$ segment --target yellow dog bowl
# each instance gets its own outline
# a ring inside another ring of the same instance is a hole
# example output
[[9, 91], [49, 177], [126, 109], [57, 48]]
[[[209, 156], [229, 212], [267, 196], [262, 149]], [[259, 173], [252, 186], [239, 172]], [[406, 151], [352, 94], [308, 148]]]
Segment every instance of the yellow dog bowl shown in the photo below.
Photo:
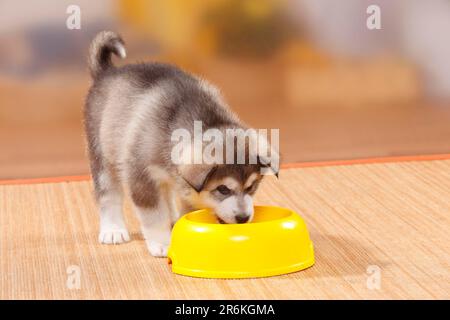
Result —
[[314, 257], [313, 246], [303, 219], [293, 211], [284, 208], [263, 206], [256, 206], [253, 222], [245, 224], [220, 224], [209, 210], [198, 210], [185, 215], [174, 225], [168, 256], [174, 273], [188, 276], [210, 278], [248, 278], [272, 276], [298, 271], [314, 265]]

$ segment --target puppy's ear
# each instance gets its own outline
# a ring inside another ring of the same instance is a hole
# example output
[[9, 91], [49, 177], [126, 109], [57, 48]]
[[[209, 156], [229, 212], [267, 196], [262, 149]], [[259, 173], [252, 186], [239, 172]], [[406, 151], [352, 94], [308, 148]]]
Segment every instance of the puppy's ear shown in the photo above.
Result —
[[199, 192], [204, 188], [209, 179], [214, 173], [217, 169], [217, 165], [197, 164], [192, 164], [190, 165], [184, 165], [179, 167], [179, 172], [182, 178], [195, 190]]
[[[261, 169], [261, 174], [265, 175], [270, 174], [274, 174], [278, 178], [280, 163], [280, 155], [278, 151], [272, 144], [268, 142], [267, 137], [260, 135], [257, 138], [257, 143], [253, 143], [253, 148], [249, 151], [255, 155], [256, 155], [256, 160]], [[278, 141], [276, 141], [276, 145], [278, 146]]]
[[[267, 170], [268, 171], [272, 173], [278, 178], [279, 178], [279, 168], [278, 161], [276, 166], [274, 162], [272, 162], [270, 158], [257, 155], [257, 158], [258, 164], [260, 167], [265, 169], [265, 172], [262, 172], [262, 174], [267, 174]], [[279, 159], [279, 155], [277, 154], [278, 159]]]

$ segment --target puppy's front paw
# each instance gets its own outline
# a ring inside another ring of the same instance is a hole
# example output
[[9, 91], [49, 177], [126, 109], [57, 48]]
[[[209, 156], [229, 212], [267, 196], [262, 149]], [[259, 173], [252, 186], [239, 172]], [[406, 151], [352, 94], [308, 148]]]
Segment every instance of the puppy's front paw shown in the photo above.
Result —
[[161, 243], [150, 240], [146, 240], [147, 247], [150, 252], [152, 256], [157, 257], [167, 257], [168, 249], [168, 245], [166, 244], [161, 244]]
[[124, 243], [130, 241], [130, 237], [128, 231], [125, 229], [104, 229], [100, 231], [99, 238], [99, 242], [105, 244], [119, 244]]

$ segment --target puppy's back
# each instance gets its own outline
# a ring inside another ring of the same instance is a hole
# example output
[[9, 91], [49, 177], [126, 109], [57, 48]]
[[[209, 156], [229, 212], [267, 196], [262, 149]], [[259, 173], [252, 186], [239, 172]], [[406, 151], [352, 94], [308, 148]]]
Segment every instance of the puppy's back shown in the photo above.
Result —
[[192, 132], [194, 121], [202, 121], [204, 129], [227, 126], [240, 126], [239, 120], [227, 107], [216, 88], [205, 81], [189, 74], [172, 65], [159, 63], [141, 63], [115, 67], [111, 62], [111, 55], [116, 54], [123, 57], [125, 53], [123, 42], [117, 35], [110, 33], [106, 36], [102, 34], [94, 39], [91, 49], [89, 62], [93, 82], [86, 100], [85, 113], [85, 121], [90, 150], [94, 148], [96, 153], [106, 158], [108, 162], [123, 172], [129, 165], [142, 166], [139, 162], [150, 161], [161, 164], [167, 167], [169, 164], [171, 144], [170, 138], [173, 131], [178, 128], [184, 128]]

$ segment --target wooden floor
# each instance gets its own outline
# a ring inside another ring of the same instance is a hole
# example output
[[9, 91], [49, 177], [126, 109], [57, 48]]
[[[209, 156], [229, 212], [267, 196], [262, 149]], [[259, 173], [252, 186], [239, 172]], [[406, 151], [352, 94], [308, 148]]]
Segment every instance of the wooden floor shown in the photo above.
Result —
[[[36, 184], [0, 185], [0, 299], [71, 299], [75, 298], [90, 299], [166, 299], [170, 298], [193, 299], [318, 299], [372, 299], [376, 298], [399, 299], [417, 299], [450, 298], [450, 160], [362, 164], [283, 169], [279, 179], [267, 178], [257, 196], [257, 204], [285, 206], [294, 209], [303, 216], [309, 228], [316, 252], [316, 263], [312, 268], [296, 273], [271, 278], [242, 280], [217, 280], [197, 279], [172, 274], [166, 260], [150, 257], [138, 232], [136, 220], [127, 209], [127, 220], [134, 239], [130, 243], [114, 246], [101, 245], [97, 243], [98, 220], [90, 181], [79, 181]], [[81, 278], [79, 289], [69, 288], [78, 270]], [[377, 290], [377, 278], [380, 285]]]

